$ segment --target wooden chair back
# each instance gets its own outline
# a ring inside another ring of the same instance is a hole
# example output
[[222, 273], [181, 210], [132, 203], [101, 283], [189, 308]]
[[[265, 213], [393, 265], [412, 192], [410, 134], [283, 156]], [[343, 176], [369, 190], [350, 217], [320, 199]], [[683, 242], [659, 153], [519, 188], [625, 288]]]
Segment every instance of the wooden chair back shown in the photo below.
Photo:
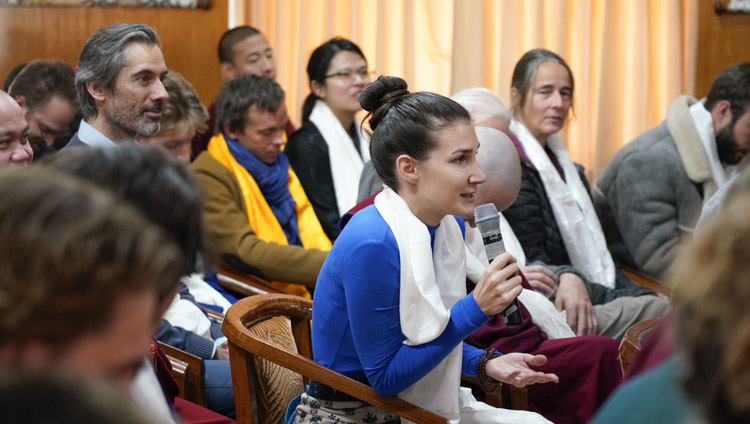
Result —
[[658, 324], [661, 318], [655, 318], [642, 321], [633, 325], [627, 329], [623, 340], [620, 346], [619, 351], [620, 361], [623, 375], [625, 375], [631, 364], [636, 354], [641, 351], [642, 342], [646, 332]]
[[160, 342], [159, 346], [163, 349], [171, 363], [172, 367], [172, 374], [176, 381], [180, 389], [179, 397], [202, 406], [207, 407], [207, 402], [205, 392], [203, 362], [201, 358]]
[[[395, 397], [382, 396], [370, 387], [313, 361], [310, 322], [312, 314], [312, 301], [297, 296], [280, 294], [266, 294], [244, 298], [237, 302], [228, 310], [222, 329], [229, 341], [229, 351], [237, 417], [237, 422], [241, 424], [260, 423], [262, 418], [258, 415], [258, 405], [262, 400], [257, 399], [258, 394], [262, 392], [253, 359], [259, 357], [301, 374], [306, 382], [310, 378], [385, 410], [417, 423], [445, 423], [447, 419]], [[289, 317], [291, 324], [291, 329], [297, 352], [282, 347], [273, 341], [260, 337], [248, 329], [267, 319], [279, 316]]]

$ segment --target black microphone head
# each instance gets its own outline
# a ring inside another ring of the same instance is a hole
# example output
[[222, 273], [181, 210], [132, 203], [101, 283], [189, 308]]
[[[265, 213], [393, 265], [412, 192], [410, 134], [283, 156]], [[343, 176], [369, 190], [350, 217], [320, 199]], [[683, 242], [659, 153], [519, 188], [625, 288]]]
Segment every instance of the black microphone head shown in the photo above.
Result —
[[500, 225], [499, 214], [494, 203], [488, 203], [476, 207], [474, 212], [475, 222], [480, 232], [484, 236], [490, 234], [495, 234], [500, 233]]

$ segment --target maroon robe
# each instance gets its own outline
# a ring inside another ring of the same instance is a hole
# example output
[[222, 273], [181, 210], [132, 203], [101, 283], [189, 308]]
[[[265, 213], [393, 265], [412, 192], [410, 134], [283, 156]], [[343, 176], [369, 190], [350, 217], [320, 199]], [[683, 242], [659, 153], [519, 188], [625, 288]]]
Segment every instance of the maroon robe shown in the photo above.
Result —
[[[519, 300], [523, 318], [521, 325], [513, 328], [506, 327], [501, 313], [496, 315], [465, 340], [468, 344], [481, 348], [492, 348], [504, 353], [519, 352], [545, 355], [548, 363], [535, 369], [547, 373], [554, 373], [559, 377], [560, 383], [537, 384], [528, 386], [529, 404], [531, 410], [539, 413], [549, 420], [557, 424], [574, 423], [585, 423], [589, 420], [622, 380], [618, 349], [619, 344], [616, 340], [602, 336], [586, 336], [549, 340], [544, 332], [532, 322], [528, 311]], [[523, 274], [524, 288], [530, 288]], [[510, 390], [505, 384], [503, 390]]]
[[[546, 373], [554, 373], [560, 378], [560, 383], [537, 384], [528, 386], [529, 402], [530, 408], [556, 424], [579, 423], [586, 423], [623, 379], [619, 360], [618, 341], [604, 336], [582, 336], [562, 339], [548, 340], [546, 333], [531, 321], [530, 314], [523, 304], [519, 301], [523, 319], [521, 325], [511, 328], [505, 326], [502, 314], [497, 314], [464, 341], [479, 348], [493, 348], [503, 353], [519, 352], [545, 355], [548, 363], [536, 369]], [[355, 206], [341, 217], [338, 228], [342, 229], [356, 212], [374, 203], [375, 193]], [[532, 289], [525, 277], [521, 273], [524, 288]], [[510, 390], [504, 385], [503, 390]]]

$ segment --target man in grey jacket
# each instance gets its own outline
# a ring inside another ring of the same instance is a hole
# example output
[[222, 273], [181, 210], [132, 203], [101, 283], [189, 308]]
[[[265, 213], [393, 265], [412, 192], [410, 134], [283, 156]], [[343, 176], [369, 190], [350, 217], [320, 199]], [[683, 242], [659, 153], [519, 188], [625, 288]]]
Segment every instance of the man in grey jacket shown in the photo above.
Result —
[[664, 277], [683, 238], [691, 235], [705, 201], [737, 173], [736, 166], [750, 152], [750, 73], [750, 63], [738, 63], [721, 72], [714, 81], [707, 97], [699, 101], [687, 96], [680, 96], [668, 107], [665, 120], [658, 126], [644, 133], [619, 150], [606, 167], [594, 186], [593, 201], [613, 256], [619, 262], [658, 278]]

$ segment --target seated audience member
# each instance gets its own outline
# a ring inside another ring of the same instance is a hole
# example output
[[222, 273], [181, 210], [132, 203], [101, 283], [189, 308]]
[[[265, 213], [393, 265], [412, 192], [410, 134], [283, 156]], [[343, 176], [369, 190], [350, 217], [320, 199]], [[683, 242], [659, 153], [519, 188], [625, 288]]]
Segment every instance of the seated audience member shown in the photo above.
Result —
[[83, 119], [78, 131], [64, 148], [81, 146], [108, 147], [121, 143], [135, 141], [137, 137], [152, 136], [158, 133], [162, 104], [169, 98], [162, 81], [167, 72], [156, 31], [144, 24], [122, 23], [100, 28], [86, 41], [78, 60], [75, 83], [79, 105]]
[[207, 151], [202, 153], [192, 165], [203, 187], [204, 195], [204, 214], [209, 234], [221, 254], [236, 257], [251, 267], [259, 276], [276, 282], [279, 287], [301, 296], [310, 296], [305, 286], [313, 287], [331, 244], [324, 232], [305, 193], [281, 148], [284, 143], [283, 136], [287, 115], [283, 89], [270, 78], [245, 75], [230, 81], [219, 94], [217, 122], [222, 131], [210, 140]]
[[[522, 180], [519, 197], [504, 213], [520, 243], [529, 262], [539, 262], [551, 266], [569, 266], [555, 271], [558, 281], [554, 294], [555, 307], [566, 312], [566, 320], [577, 335], [598, 334], [621, 338], [630, 323], [662, 316], [668, 308], [668, 301], [633, 283], [618, 268], [610, 254], [599, 222], [593, 207], [582, 167], [573, 162], [563, 142], [557, 135], [564, 125], [572, 104], [574, 88], [573, 74], [563, 59], [548, 50], [537, 49], [527, 52], [515, 66], [511, 85], [512, 111], [514, 115], [509, 126], [521, 160]], [[618, 308], [605, 312], [614, 312], [615, 316], [597, 316], [602, 310], [595, 310], [593, 305], [615, 302]]]
[[315, 49], [308, 62], [307, 69], [311, 92], [306, 99], [302, 111], [302, 125], [288, 141], [285, 152], [306, 193], [328, 238], [333, 240], [340, 234], [337, 225], [340, 217], [357, 203], [357, 185], [365, 162], [369, 161], [369, 136], [355, 116], [361, 109], [359, 101], [360, 95], [370, 80], [367, 62], [358, 46], [346, 39], [334, 38]]
[[33, 157], [33, 151], [28, 139], [30, 128], [26, 121], [23, 110], [13, 98], [3, 91], [0, 91], [0, 167], [11, 166], [18, 166], [25, 167], [31, 164]]
[[[621, 368], [618, 358], [618, 341], [602, 336], [576, 336], [549, 300], [542, 295], [526, 289], [530, 288], [524, 280], [524, 289], [518, 298], [523, 320], [520, 326], [507, 327], [501, 314], [496, 315], [466, 339], [467, 343], [479, 348], [490, 348], [502, 352], [517, 352], [546, 355], [547, 363], [537, 368], [541, 372], [556, 373], [561, 383], [529, 386], [529, 402], [532, 409], [556, 424], [587, 422], [601, 404], [622, 380]], [[519, 160], [514, 145], [505, 134], [491, 128], [475, 127], [480, 147], [475, 158], [488, 179], [477, 187], [475, 205], [494, 203], [499, 210], [504, 209], [513, 202], [520, 188], [521, 173]], [[481, 236], [476, 228], [466, 227], [466, 241], [471, 253], [467, 257], [468, 279], [477, 282], [488, 263]], [[509, 253], [518, 250], [511, 239], [503, 232], [503, 240]]]
[[152, 137], [142, 136], [137, 139], [141, 143], [154, 145], [166, 153], [174, 157], [181, 163], [186, 165], [190, 163], [191, 153], [191, 143], [196, 133], [207, 129], [208, 115], [205, 108], [201, 103], [192, 85], [180, 74], [171, 70], [162, 81], [169, 97], [162, 106], [159, 132]]
[[[533, 289], [554, 301], [559, 281], [558, 276], [566, 272], [576, 272], [571, 265], [551, 265], [538, 260], [529, 263], [522, 247], [511, 226], [501, 213], [501, 228], [507, 250], [514, 255], [520, 268]], [[480, 125], [490, 125], [514, 138], [508, 129], [508, 125], [511, 115], [504, 107], [498, 95], [485, 88], [470, 88], [455, 94], [452, 98], [471, 112], [472, 119]], [[649, 309], [636, 309], [634, 314], [630, 304], [632, 300], [623, 299], [617, 301], [594, 305], [594, 312], [599, 323], [594, 334], [606, 335], [619, 340], [630, 326], [644, 319], [642, 314]], [[501, 211], [500, 204], [511, 205], [513, 201], [505, 203], [509, 193], [515, 193], [511, 199], [515, 199], [519, 188], [511, 185], [510, 191], [498, 185], [500, 181], [506, 186], [513, 181], [502, 181], [509, 178], [507, 173], [497, 175], [497, 182], [488, 177], [488, 182], [480, 186], [477, 196], [479, 200], [477, 204], [495, 203]], [[499, 173], [512, 168], [510, 163], [501, 167], [480, 150], [478, 157], [487, 173]], [[513, 168], [520, 165], [515, 161]], [[518, 162], [518, 154], [514, 158]]]
[[[521, 279], [510, 253], [501, 255], [484, 272], [473, 294], [466, 295], [466, 261], [462, 217], [472, 216], [476, 186], [485, 179], [473, 156], [479, 145], [467, 111], [449, 99], [429, 92], [408, 93], [405, 81], [396, 77], [381, 77], [366, 88], [361, 97], [362, 107], [372, 113], [370, 123], [373, 132], [371, 151], [374, 167], [387, 186], [375, 199], [375, 204], [357, 213], [343, 229], [321, 271], [315, 293], [312, 323], [313, 353], [316, 361], [351, 377], [367, 381], [379, 394], [396, 396], [446, 417], [450, 422], [549, 422], [533, 412], [496, 409], [475, 400], [468, 389], [460, 389], [459, 374], [478, 375], [487, 386], [503, 382], [520, 386], [559, 381], [555, 375], [531, 370], [547, 361], [543, 356], [482, 350], [462, 343], [463, 339], [503, 309], [521, 292]], [[312, 381], [297, 408], [295, 423], [307, 422], [324, 417], [333, 420], [391, 422], [392, 416], [377, 408], [337, 392], [319, 382]]]
[[[195, 273], [205, 245], [201, 208], [202, 202], [194, 177], [186, 167], [154, 148], [130, 144], [111, 149], [78, 149], [55, 158], [47, 164], [57, 169], [84, 179], [113, 192], [136, 207], [153, 222], [162, 227], [171, 235], [186, 257], [193, 265], [189, 274]], [[225, 340], [221, 331], [221, 324], [209, 319], [206, 313], [197, 302], [186, 284], [180, 284], [180, 290], [172, 299], [155, 334], [157, 340], [180, 349], [204, 359], [206, 397], [210, 409], [226, 415], [234, 415], [232, 386]], [[230, 305], [218, 293], [214, 296], [222, 301], [222, 310]], [[209, 286], [202, 290], [212, 290]]]
[[96, 423], [101, 424], [154, 424], [156, 423], [141, 410], [116, 387], [104, 381], [88, 381], [72, 376], [53, 373], [44, 373], [25, 371], [5, 372], [0, 383], [0, 408], [3, 424], [43, 424], [47, 423], [64, 424]]
[[23, 69], [28, 63], [21, 63], [13, 68], [8, 74], [4, 81], [2, 90], [6, 92], [9, 90], [10, 86], [15, 78]]
[[74, 85], [75, 72], [68, 65], [61, 61], [34, 61], [25, 66], [21, 72], [15, 77], [8, 94], [14, 98], [24, 111], [26, 120], [30, 127], [29, 140], [35, 153], [35, 159], [41, 158], [44, 154], [57, 152], [54, 146], [56, 139], [68, 135], [69, 128], [77, 113], [76, 93]]
[[[175, 158], [183, 165], [190, 165], [190, 143], [197, 132], [207, 129], [208, 115], [192, 85], [177, 72], [171, 70], [164, 79], [163, 83], [169, 95], [168, 100], [163, 104], [160, 122], [160, 130], [157, 135], [150, 137], [138, 137], [138, 141], [144, 144], [153, 145]], [[211, 272], [193, 274], [182, 279], [183, 283], [189, 288], [190, 292], [200, 304], [209, 306], [224, 313], [229, 306], [237, 300], [233, 295], [229, 293], [216, 282], [216, 272]]]
[[667, 108], [665, 120], [658, 126], [642, 134], [619, 150], [605, 168], [594, 186], [593, 199], [611, 250], [617, 261], [659, 278], [665, 276], [680, 245], [692, 232], [705, 201], [737, 173], [736, 165], [745, 158], [750, 148], [750, 63], [740, 63], [727, 68], [716, 77], [706, 98], [699, 101], [688, 96], [680, 96]]
[[679, 346], [671, 357], [659, 366], [631, 380], [613, 395], [593, 422], [608, 423], [615, 421], [623, 423], [651, 422], [668, 423], [737, 423], [750, 421], [750, 370], [747, 359], [750, 348], [750, 315], [747, 305], [750, 289], [746, 282], [750, 273], [750, 265], [746, 259], [749, 253], [747, 240], [750, 235], [750, 223], [747, 212], [750, 207], [750, 175], [743, 173], [731, 189], [723, 206], [677, 257], [669, 276], [675, 288], [675, 304], [673, 326]]
[[[220, 39], [218, 47], [219, 68], [223, 85], [235, 78], [242, 75], [251, 75], [267, 77], [275, 79], [276, 73], [276, 66], [273, 52], [264, 35], [255, 28], [248, 26], [239, 26], [225, 32]], [[215, 100], [209, 107], [208, 112], [210, 116], [207, 129], [197, 134], [192, 141], [192, 157], [195, 158], [206, 149], [210, 140], [216, 133], [217, 104]], [[293, 124], [288, 120], [285, 129], [285, 138], [290, 137], [295, 130]], [[223, 131], [219, 127], [218, 132]]]
[[[190, 266], [172, 240], [131, 206], [87, 182], [44, 167], [37, 167], [20, 172], [8, 172], [0, 176], [0, 192], [4, 193], [0, 207], [0, 255], [3, 259], [0, 275], [0, 366], [4, 371], [24, 369], [58, 371], [99, 379], [113, 379], [126, 388], [131, 385], [137, 370], [144, 364], [146, 348], [162, 314], [176, 289], [179, 277], [189, 271]], [[148, 411], [163, 421], [172, 421], [169, 409]]]

